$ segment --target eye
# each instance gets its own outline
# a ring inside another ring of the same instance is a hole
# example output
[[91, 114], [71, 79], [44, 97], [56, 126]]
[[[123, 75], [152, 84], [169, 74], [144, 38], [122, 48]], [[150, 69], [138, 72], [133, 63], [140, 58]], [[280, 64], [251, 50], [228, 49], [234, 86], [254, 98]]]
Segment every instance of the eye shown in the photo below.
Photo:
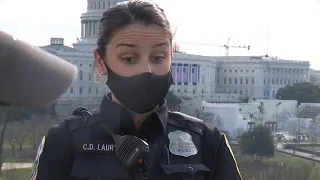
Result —
[[154, 61], [158, 63], [159, 63], [166, 57], [162, 56], [156, 56], [153, 58], [153, 62]]
[[135, 62], [135, 59], [132, 57], [126, 57], [122, 59], [125, 63], [131, 64]]

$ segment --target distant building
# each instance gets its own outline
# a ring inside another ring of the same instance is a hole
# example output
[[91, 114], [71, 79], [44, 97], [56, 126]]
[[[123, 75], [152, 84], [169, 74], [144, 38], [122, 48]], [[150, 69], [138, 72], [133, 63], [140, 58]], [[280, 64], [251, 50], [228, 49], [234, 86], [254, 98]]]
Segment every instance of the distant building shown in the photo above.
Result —
[[[310, 65], [308, 61], [292, 61], [260, 56], [201, 56], [178, 52], [173, 53], [172, 71], [174, 82], [171, 89], [178, 96], [204, 100], [212, 102], [241, 102], [240, 97], [271, 99], [275, 98], [276, 91], [283, 86], [301, 82], [309, 82], [309, 67]], [[60, 97], [58, 101], [58, 111], [62, 114], [69, 114], [74, 107], [78, 105], [84, 105], [90, 108], [97, 108], [105, 92], [94, 83], [92, 74], [93, 66], [93, 51], [96, 46], [96, 41], [100, 24], [100, 19], [105, 9], [123, 0], [114, 1], [106, 0], [88, 0], [88, 5], [87, 12], [81, 15], [81, 36], [77, 43], [73, 43], [73, 48], [64, 45], [64, 38], [50, 38], [50, 44], [41, 48], [76, 65], [79, 70], [78, 78], [70, 90]]]

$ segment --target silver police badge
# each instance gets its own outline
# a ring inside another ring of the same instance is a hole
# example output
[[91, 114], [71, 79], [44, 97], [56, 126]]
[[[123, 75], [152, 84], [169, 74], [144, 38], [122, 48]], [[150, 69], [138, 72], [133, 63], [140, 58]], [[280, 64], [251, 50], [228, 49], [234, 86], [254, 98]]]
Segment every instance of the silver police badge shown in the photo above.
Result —
[[168, 135], [169, 141], [170, 139], [169, 149], [172, 154], [179, 156], [188, 157], [194, 155], [196, 155], [198, 152], [197, 148], [192, 140], [192, 136], [189, 133], [181, 131], [182, 130], [177, 130], [173, 132], [170, 132]]

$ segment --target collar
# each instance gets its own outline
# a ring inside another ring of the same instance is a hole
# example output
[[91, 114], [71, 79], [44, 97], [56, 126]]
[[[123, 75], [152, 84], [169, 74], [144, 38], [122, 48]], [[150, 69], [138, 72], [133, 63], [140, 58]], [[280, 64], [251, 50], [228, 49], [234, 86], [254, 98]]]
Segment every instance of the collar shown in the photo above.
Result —
[[[100, 107], [100, 112], [101, 118], [107, 121], [108, 122], [108, 126], [110, 126], [114, 132], [115, 133], [124, 135], [125, 134], [130, 134], [137, 135], [138, 133], [135, 127], [132, 116], [128, 110], [123, 106], [114, 102], [107, 97], [105, 96], [102, 101]], [[161, 105], [157, 110], [157, 111], [152, 114], [141, 127], [141, 129], [146, 129], [146, 128], [142, 126], [150, 126], [161, 124], [163, 132], [165, 133], [166, 132], [168, 116], [168, 109], [166, 100], [164, 100], [164, 101]], [[153, 129], [154, 128], [149, 129], [152, 131]]]

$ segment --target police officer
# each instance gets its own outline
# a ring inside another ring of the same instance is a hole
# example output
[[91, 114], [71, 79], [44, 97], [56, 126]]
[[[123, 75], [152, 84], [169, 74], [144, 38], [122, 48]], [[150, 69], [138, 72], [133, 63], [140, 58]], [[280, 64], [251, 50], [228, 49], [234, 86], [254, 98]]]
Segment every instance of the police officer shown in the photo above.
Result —
[[165, 97], [172, 83], [172, 78], [170, 69], [172, 57], [172, 34], [169, 23], [162, 9], [151, 1], [133, 0], [118, 4], [105, 11], [101, 20], [100, 32], [97, 42], [97, 48], [94, 52], [96, 71], [107, 78], [106, 84], [111, 91], [102, 101], [99, 112], [91, 114], [84, 108], [78, 108], [72, 117], [50, 130], [43, 139], [38, 151], [31, 180], [93, 180], [124, 179], [128, 180], [139, 179], [161, 180], [174, 179], [188, 180], [192, 179], [205, 180], [237, 180], [241, 179], [235, 160], [226, 138], [218, 129], [206, 124], [202, 120], [176, 112], [169, 112], [166, 104]]

